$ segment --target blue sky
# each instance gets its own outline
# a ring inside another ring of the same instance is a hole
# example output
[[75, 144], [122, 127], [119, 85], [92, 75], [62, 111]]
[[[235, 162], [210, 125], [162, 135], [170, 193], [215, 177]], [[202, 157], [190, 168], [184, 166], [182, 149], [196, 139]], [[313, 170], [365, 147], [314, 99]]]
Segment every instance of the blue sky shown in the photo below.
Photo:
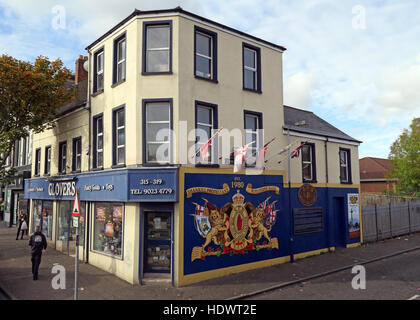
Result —
[[[74, 62], [79, 54], [87, 55], [84, 48], [117, 23], [127, 16], [136, 8], [142, 10], [172, 8], [181, 5], [184, 9], [286, 47], [284, 55], [284, 103], [293, 106], [310, 110], [353, 137], [364, 142], [359, 149], [359, 156], [388, 157], [390, 144], [398, 138], [404, 128], [408, 128], [413, 118], [420, 116], [420, 2], [416, 0], [395, 1], [371, 0], [367, 1], [345, 0], [338, 1], [328, 0], [220, 0], [206, 1], [198, 0], [176, 1], [165, 0], [145, 1], [138, 0], [102, 1], [58, 1], [46, 0], [37, 2], [29, 0], [10, 1], [0, 0], [0, 53], [6, 53], [23, 60], [33, 60], [41, 54], [53, 59], [60, 57], [69, 69], [74, 70]], [[65, 19], [58, 20], [58, 12], [64, 12]]]

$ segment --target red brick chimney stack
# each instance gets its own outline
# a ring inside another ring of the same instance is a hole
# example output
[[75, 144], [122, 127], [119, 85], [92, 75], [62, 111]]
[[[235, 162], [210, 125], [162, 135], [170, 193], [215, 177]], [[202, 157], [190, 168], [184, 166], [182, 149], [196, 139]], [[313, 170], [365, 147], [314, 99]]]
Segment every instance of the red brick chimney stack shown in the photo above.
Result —
[[86, 56], [79, 55], [77, 60], [76, 61], [76, 68], [75, 79], [75, 83], [78, 84], [78, 83], [88, 79], [88, 72], [83, 68], [83, 64], [88, 60], [88, 57]]

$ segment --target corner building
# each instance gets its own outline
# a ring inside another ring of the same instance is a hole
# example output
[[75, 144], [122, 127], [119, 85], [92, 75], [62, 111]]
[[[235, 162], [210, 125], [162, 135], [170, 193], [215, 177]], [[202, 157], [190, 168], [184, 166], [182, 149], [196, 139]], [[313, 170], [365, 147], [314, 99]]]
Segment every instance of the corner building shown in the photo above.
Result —
[[[286, 128], [283, 102], [282, 57], [285, 48], [191, 13], [179, 8], [144, 12], [137, 10], [86, 48], [89, 54], [89, 68], [85, 103], [75, 107], [58, 119], [56, 128], [34, 136], [34, 159], [33, 171], [39, 173], [25, 182], [25, 197], [31, 200], [32, 228], [46, 213], [49, 241], [59, 249], [70, 254], [74, 248], [74, 229], [71, 224], [71, 202], [77, 187], [81, 204], [80, 234], [81, 259], [134, 284], [140, 284], [157, 279], [181, 286], [224, 275], [267, 266], [342, 246], [360, 244], [360, 208], [353, 204], [351, 222], [348, 214], [350, 194], [353, 202], [358, 199], [359, 190], [357, 141], [346, 135], [329, 142], [330, 131], [303, 134]], [[235, 131], [242, 140], [235, 145], [249, 144], [250, 160], [240, 173], [233, 173], [233, 138]], [[302, 139], [313, 141], [313, 149], [302, 150], [302, 158], [291, 159], [289, 171], [287, 158], [271, 157], [290, 143], [296, 143]], [[351, 182], [340, 183], [340, 147], [346, 149], [354, 167], [341, 170], [352, 176]], [[275, 137], [267, 150], [265, 168], [261, 173], [255, 169], [254, 151]], [[223, 131], [209, 145], [207, 156], [203, 162], [198, 148], [220, 127], [233, 136], [224, 140]], [[304, 179], [308, 165], [316, 169], [316, 178]], [[328, 162], [325, 154], [324, 145], [328, 145]]]

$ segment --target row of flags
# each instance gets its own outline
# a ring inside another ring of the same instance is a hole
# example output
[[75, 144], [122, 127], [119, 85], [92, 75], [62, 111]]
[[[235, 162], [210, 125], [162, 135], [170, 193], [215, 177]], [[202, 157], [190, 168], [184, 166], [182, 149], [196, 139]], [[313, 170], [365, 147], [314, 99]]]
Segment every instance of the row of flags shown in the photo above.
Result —
[[[296, 146], [292, 144], [287, 145], [278, 152], [268, 159], [265, 159], [265, 155], [268, 149], [268, 145], [273, 142], [277, 138], [273, 138], [268, 142], [261, 148], [256, 152], [257, 159], [255, 168], [258, 170], [263, 170], [265, 161], [266, 162], [275, 156], [282, 155], [292, 149], [290, 153], [290, 158], [298, 158], [301, 150], [308, 142], [306, 141], [297, 146], [294, 150], [291, 148]], [[246, 156], [249, 148], [255, 141], [252, 141], [236, 150], [234, 158], [234, 174], [241, 171], [246, 160]], [[206, 159], [209, 147], [211, 142], [220, 132], [223, 128], [220, 128], [213, 134], [207, 142], [200, 147], [195, 156], [200, 152], [203, 161]], [[281, 163], [281, 161], [278, 162]]]

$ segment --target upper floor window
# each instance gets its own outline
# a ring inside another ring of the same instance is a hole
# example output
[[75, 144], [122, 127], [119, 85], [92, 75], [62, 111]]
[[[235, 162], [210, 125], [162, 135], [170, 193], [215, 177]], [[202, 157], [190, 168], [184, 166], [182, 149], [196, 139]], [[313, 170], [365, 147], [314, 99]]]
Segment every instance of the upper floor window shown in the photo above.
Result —
[[125, 165], [125, 140], [126, 142], [125, 135], [125, 113], [124, 106], [122, 106], [113, 111], [113, 165]]
[[195, 77], [202, 78], [208, 80], [217, 81], [217, 34], [211, 31], [195, 26], [194, 53], [194, 61]]
[[245, 160], [246, 165], [251, 166], [255, 166], [257, 158], [257, 154], [258, 150], [261, 146], [262, 141], [263, 137], [261, 136], [262, 122], [262, 114], [257, 112], [245, 111], [244, 115], [245, 119], [244, 118], [245, 132], [245, 145], [249, 144], [246, 155]]
[[59, 158], [58, 169], [59, 173], [63, 173], [64, 174], [66, 173], [67, 157], [67, 144], [64, 140], [64, 142], [59, 143]]
[[243, 87], [245, 90], [249, 90], [261, 93], [261, 67], [260, 48], [252, 46], [248, 44], [243, 43]]
[[94, 67], [93, 86], [93, 91], [94, 93], [98, 92], [103, 91], [104, 87], [104, 49], [102, 46], [102, 48], [96, 51], [93, 56], [94, 56]]
[[340, 182], [343, 183], [351, 183], [351, 176], [350, 155], [350, 149], [341, 148], [339, 149], [340, 167]]
[[143, 127], [145, 131], [143, 134], [143, 143], [144, 147], [143, 152], [143, 159], [144, 163], [171, 163], [171, 149], [172, 109], [172, 100], [168, 99], [169, 100], [143, 100]]
[[94, 130], [93, 139], [93, 147], [94, 151], [93, 154], [93, 167], [96, 168], [102, 168], [103, 166], [104, 143], [103, 134], [103, 119], [102, 115], [98, 115], [93, 118], [93, 132]]
[[35, 152], [35, 170], [34, 174], [37, 176], [40, 175], [41, 163], [41, 148], [37, 148]]
[[302, 153], [302, 172], [303, 182], [316, 182], [316, 178], [315, 151], [315, 144], [311, 143], [307, 143], [302, 147], [301, 151]]
[[172, 21], [155, 21], [151, 22], [143, 22], [143, 74], [152, 73], [172, 73]]
[[51, 172], [51, 146], [47, 146], [46, 148], [45, 146], [45, 158], [44, 173], [45, 175], [49, 175]]
[[[211, 137], [215, 133], [213, 132], [217, 127], [217, 106], [215, 105], [197, 101], [195, 106], [196, 124], [196, 145], [197, 151], [196, 158], [196, 162], [199, 163], [203, 161], [201, 152], [199, 150]], [[209, 144], [204, 162], [207, 163], [217, 162], [217, 155], [215, 154], [217, 150], [217, 139], [212, 139]]]
[[126, 35], [124, 32], [124, 34], [120, 36], [115, 40], [114, 41], [114, 57], [113, 84], [115, 84], [124, 81], [126, 78]]
[[82, 152], [82, 148], [81, 137], [79, 137], [73, 139], [73, 152], [72, 171], [81, 171], [81, 164]]

